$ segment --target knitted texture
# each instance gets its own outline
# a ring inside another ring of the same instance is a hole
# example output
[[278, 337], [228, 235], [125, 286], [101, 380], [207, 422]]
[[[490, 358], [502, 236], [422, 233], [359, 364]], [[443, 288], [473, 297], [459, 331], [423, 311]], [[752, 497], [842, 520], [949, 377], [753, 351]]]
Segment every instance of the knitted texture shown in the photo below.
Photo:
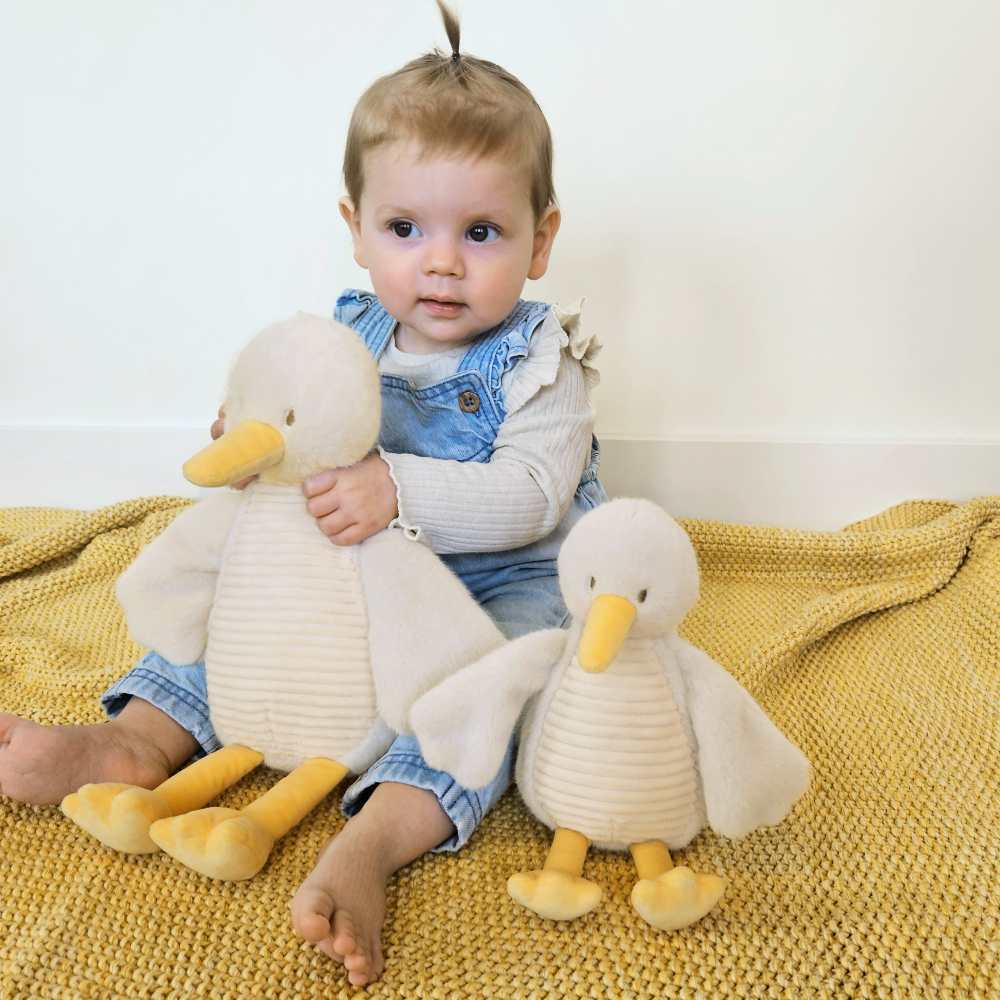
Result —
[[[550, 836], [509, 792], [461, 853], [423, 857], [391, 882], [385, 935], [387, 971], [368, 997], [442, 998], [877, 997], [995, 1000], [1000, 994], [998, 910], [1000, 785], [1000, 496], [966, 503], [912, 502], [835, 533], [815, 533], [689, 520], [703, 575], [703, 593], [681, 631], [731, 670], [814, 764], [813, 785], [785, 823], [733, 843], [706, 831], [674, 859], [729, 878], [727, 893], [708, 918], [676, 934], [656, 932], [627, 903], [636, 876], [627, 856], [592, 851], [584, 875], [605, 887], [605, 899], [594, 912], [569, 925], [546, 922], [510, 901], [504, 887], [511, 872], [541, 866]], [[100, 847], [51, 808], [31, 808], [0, 798], [0, 997], [89, 997], [323, 998], [355, 996], [340, 968], [295, 938], [287, 904], [326, 840], [342, 826], [335, 794], [278, 844], [261, 875], [246, 883], [212, 883], [161, 855], [127, 858]], [[163, 529], [185, 501], [160, 498], [131, 501], [92, 513], [35, 509], [0, 510], [0, 707], [45, 723], [94, 722], [102, 718], [95, 696], [137, 658], [112, 594], [113, 581], [141, 547]], [[272, 784], [274, 773], [254, 773], [221, 797], [221, 804], [241, 807]]]

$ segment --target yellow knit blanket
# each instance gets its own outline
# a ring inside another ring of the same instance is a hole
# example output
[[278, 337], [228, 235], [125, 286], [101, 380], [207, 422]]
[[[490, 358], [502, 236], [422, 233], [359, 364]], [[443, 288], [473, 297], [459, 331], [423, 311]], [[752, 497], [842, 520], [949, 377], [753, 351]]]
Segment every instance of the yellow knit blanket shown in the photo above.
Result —
[[[1000, 496], [961, 504], [914, 501], [833, 534], [687, 521], [701, 559], [704, 595], [682, 630], [732, 671], [814, 763], [813, 786], [785, 823], [732, 844], [706, 830], [680, 857], [694, 868], [726, 874], [730, 886], [718, 908], [694, 927], [669, 935], [647, 927], [627, 903], [635, 875], [627, 857], [592, 851], [585, 874], [606, 888], [605, 900], [593, 913], [571, 924], [551, 924], [516, 906], [504, 891], [509, 873], [541, 864], [550, 838], [509, 792], [462, 853], [423, 857], [391, 884], [386, 932], [387, 973], [367, 996], [416, 998], [535, 997], [888, 997], [968, 1000], [1000, 997], [1000, 845]], [[338, 967], [294, 938], [287, 904], [325, 842], [342, 824], [334, 795], [279, 844], [263, 873], [247, 883], [213, 884], [163, 856], [121, 857], [97, 845], [52, 808], [25, 808], [0, 797], [0, 997], [89, 997], [324, 998], [355, 995]], [[89, 513], [35, 509], [0, 510], [0, 708], [46, 723], [99, 721], [98, 692], [128, 669], [140, 652], [129, 640], [111, 589], [115, 578], [185, 503], [152, 497]], [[222, 798], [238, 808], [268, 787], [273, 775], [248, 777]]]

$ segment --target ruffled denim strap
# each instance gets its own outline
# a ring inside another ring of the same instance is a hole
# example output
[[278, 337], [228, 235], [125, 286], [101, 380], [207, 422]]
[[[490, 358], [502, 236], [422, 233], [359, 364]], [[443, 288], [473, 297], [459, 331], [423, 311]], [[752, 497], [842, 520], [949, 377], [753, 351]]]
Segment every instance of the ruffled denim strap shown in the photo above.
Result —
[[513, 311], [494, 329], [477, 337], [460, 363], [458, 372], [475, 370], [481, 373], [501, 414], [505, 415], [505, 404], [502, 383], [503, 376], [520, 360], [528, 354], [531, 337], [544, 319], [550, 308], [547, 303], [519, 300]]
[[362, 338], [373, 357], [377, 360], [383, 352], [393, 332], [396, 322], [394, 318], [387, 312], [373, 293], [355, 289], [346, 289], [338, 299], [334, 313], [334, 319], [354, 329]]

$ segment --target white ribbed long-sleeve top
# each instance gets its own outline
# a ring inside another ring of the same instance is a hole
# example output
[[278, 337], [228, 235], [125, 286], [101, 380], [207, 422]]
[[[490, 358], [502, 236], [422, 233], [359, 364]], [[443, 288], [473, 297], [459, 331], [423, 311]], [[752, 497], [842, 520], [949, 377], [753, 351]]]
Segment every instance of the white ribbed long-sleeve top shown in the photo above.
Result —
[[[497, 435], [492, 454], [487, 462], [464, 462], [382, 452], [397, 488], [398, 523], [423, 538], [437, 554], [500, 551], [524, 546], [545, 537], [555, 529], [568, 508], [590, 455], [594, 415], [589, 393], [599, 378], [593, 360], [601, 346], [595, 337], [582, 332], [579, 306], [565, 310], [553, 305], [531, 338], [528, 354], [503, 377], [506, 415]], [[394, 335], [379, 361], [380, 372], [403, 376], [420, 389], [454, 374], [467, 347], [429, 355], [407, 354], [396, 348]]]

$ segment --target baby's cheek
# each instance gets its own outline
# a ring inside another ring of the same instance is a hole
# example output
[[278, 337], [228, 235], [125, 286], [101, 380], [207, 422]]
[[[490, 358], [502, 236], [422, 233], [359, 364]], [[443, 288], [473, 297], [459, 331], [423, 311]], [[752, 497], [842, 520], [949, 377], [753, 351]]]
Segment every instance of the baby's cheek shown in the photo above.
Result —
[[398, 318], [409, 306], [415, 294], [415, 279], [410, 270], [395, 262], [381, 267], [369, 267], [373, 288], [386, 311]]

